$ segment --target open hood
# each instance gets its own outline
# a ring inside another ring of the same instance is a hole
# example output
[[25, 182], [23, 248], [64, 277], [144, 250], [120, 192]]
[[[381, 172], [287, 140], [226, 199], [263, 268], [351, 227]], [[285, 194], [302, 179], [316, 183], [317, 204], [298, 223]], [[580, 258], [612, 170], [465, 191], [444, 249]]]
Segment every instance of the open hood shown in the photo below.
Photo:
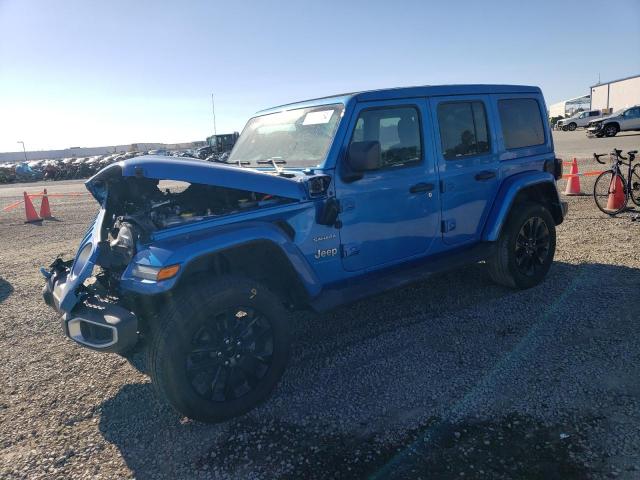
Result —
[[176, 159], [160, 156], [142, 156], [116, 163], [107, 167], [96, 174], [85, 183], [86, 187], [101, 204], [106, 196], [106, 184], [109, 180], [119, 177], [141, 177], [162, 180], [174, 180], [251, 191], [299, 200], [305, 200], [308, 196], [303, 176], [285, 177], [254, 169], [230, 166], [217, 163], [193, 160]]

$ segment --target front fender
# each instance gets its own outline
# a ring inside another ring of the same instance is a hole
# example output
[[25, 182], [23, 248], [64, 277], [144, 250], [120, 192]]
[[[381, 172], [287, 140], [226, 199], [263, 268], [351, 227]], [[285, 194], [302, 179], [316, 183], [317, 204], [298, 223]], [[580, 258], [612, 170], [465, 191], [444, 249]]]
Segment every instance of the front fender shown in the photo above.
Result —
[[[320, 291], [322, 285], [299, 249], [280, 228], [270, 223], [264, 222], [242, 222], [244, 223], [220, 226], [198, 232], [165, 239], [155, 242], [142, 251], [138, 252], [121, 277], [120, 285], [123, 290], [145, 295], [152, 295], [169, 291], [178, 283], [183, 272], [187, 270], [190, 263], [204, 256], [259, 241], [269, 241], [282, 251], [310, 297], [315, 297]], [[133, 277], [131, 272], [135, 264], [160, 267], [178, 264], [182, 265], [178, 275], [170, 279], [157, 282]]]
[[560, 200], [553, 175], [547, 171], [521, 172], [520, 173], [507, 178], [502, 184], [487, 219], [482, 236], [482, 241], [496, 241], [499, 237], [500, 232], [504, 223], [505, 223], [512, 206], [519, 192], [535, 185], [550, 184], [555, 197], [550, 199], [550, 203], [560, 205]]

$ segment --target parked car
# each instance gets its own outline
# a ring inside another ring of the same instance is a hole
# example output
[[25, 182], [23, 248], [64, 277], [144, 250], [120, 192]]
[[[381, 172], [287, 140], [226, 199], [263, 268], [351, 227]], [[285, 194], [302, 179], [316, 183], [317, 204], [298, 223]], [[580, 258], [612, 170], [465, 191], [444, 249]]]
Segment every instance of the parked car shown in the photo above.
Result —
[[589, 123], [587, 130], [589, 136], [603, 137], [604, 136], [611, 137], [615, 136], [618, 132], [629, 131], [640, 131], [640, 104], [632, 107], [619, 110], [611, 115], [596, 120]]
[[[323, 311], [458, 266], [486, 260], [489, 274], [499, 284], [522, 290], [542, 283], [554, 259], [557, 226], [566, 215], [568, 205], [559, 198], [555, 180], [562, 176], [562, 162], [555, 157], [542, 92], [534, 86], [464, 85], [401, 88], [356, 93], [275, 107], [250, 119], [226, 164], [152, 156], [132, 159], [106, 167], [85, 184], [102, 207], [71, 261], [56, 260], [49, 269], [41, 269], [45, 278], [44, 301], [62, 314], [62, 327], [66, 336], [91, 349], [128, 356], [142, 350], [156, 392], [182, 414], [206, 422], [217, 422], [242, 414], [266, 399], [283, 374], [289, 353], [292, 312], [301, 308]], [[175, 191], [160, 188], [161, 179], [189, 185]]]
[[557, 129], [561, 129], [564, 131], [573, 131], [580, 127], [586, 127], [589, 123], [602, 116], [602, 112], [599, 110], [592, 110], [578, 113], [568, 118], [559, 120], [556, 125]]

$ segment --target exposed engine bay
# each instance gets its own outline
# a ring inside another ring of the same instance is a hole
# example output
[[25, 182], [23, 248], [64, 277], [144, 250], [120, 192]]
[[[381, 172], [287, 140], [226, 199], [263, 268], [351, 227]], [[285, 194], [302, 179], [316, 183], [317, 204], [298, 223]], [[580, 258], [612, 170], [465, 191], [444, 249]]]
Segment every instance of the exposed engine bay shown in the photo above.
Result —
[[169, 182], [170, 188], [163, 189], [159, 180], [141, 177], [121, 177], [117, 182], [110, 182], [105, 217], [103, 237], [109, 244], [110, 258], [100, 263], [105, 266], [127, 265], [134, 253], [137, 240], [146, 241], [152, 232], [212, 218], [273, 206], [289, 203], [295, 200], [278, 196], [211, 185], [180, 182]]
[[210, 185], [180, 182], [184, 187], [179, 191], [167, 187], [163, 192], [159, 187], [160, 180], [145, 178], [128, 177], [110, 185], [107, 210], [116, 223], [128, 221], [138, 225], [147, 233], [159, 229], [163, 229], [201, 220], [211, 217], [222, 216], [291, 202], [291, 199], [265, 194]]

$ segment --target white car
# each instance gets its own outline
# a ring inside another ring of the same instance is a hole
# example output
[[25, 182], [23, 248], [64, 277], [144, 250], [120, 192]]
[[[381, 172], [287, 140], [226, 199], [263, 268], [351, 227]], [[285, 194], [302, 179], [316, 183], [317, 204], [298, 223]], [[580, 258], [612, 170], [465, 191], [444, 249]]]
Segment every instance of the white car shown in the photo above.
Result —
[[591, 122], [601, 117], [603, 113], [599, 110], [592, 110], [578, 113], [574, 115], [569, 118], [563, 119], [558, 121], [556, 125], [557, 129], [561, 129], [564, 131], [573, 131], [579, 127], [585, 127]]

